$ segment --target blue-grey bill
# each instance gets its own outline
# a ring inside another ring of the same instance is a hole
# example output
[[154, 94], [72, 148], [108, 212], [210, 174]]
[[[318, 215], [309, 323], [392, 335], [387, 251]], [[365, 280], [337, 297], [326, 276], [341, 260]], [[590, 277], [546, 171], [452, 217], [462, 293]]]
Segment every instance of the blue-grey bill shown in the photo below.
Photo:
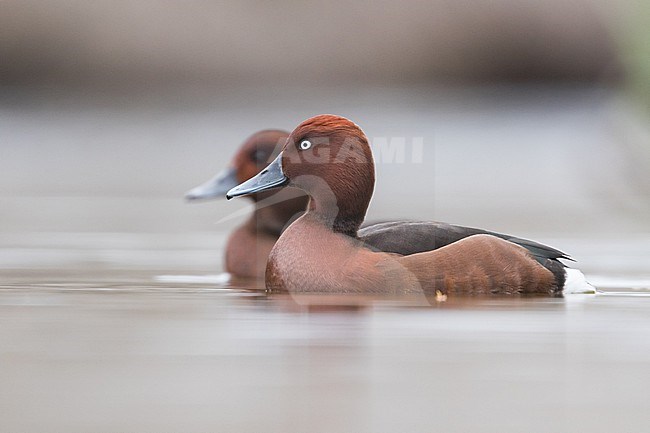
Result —
[[226, 197], [229, 200], [234, 197], [246, 195], [260, 192], [285, 185], [288, 181], [288, 179], [284, 174], [282, 168], [282, 153], [280, 153], [273, 162], [272, 162], [264, 169], [254, 177], [233, 188], [227, 192]]
[[215, 198], [220, 198], [239, 183], [235, 168], [226, 168], [220, 172], [215, 176], [206, 182], [190, 190], [185, 195], [186, 200], [203, 200]]

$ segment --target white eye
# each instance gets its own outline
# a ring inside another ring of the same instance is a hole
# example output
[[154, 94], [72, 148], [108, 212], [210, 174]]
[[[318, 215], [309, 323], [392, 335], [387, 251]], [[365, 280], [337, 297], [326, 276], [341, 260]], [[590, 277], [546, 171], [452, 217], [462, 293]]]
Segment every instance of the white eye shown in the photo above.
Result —
[[312, 145], [312, 143], [311, 142], [307, 140], [303, 140], [300, 144], [299, 146], [301, 150], [305, 150], [309, 149]]

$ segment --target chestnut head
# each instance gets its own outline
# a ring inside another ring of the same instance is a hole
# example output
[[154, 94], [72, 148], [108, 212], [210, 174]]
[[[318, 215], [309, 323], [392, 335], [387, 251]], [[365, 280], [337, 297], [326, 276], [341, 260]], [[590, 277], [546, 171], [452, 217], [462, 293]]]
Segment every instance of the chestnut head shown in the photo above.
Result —
[[276, 157], [289, 134], [288, 132], [280, 130], [263, 130], [252, 135], [243, 143], [229, 165], [211, 179], [187, 192], [185, 198], [189, 200], [209, 199], [223, 196], [233, 187], [255, 176], [271, 161]]
[[347, 195], [358, 196], [374, 188], [374, 164], [371, 150], [366, 136], [358, 126], [344, 117], [333, 115], [319, 115], [304, 121], [289, 135], [279, 155], [255, 177], [230, 190], [227, 194], [227, 198], [251, 194], [257, 192], [286, 185], [293, 186], [302, 189], [313, 196], [318, 195], [320, 188], [326, 185], [333, 191], [340, 194], [342, 198]]

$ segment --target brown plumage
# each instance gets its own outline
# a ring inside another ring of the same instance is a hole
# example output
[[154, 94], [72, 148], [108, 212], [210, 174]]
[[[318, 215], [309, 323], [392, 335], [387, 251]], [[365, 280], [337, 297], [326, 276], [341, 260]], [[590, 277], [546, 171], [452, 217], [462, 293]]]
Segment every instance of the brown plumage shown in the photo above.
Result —
[[[436, 293], [525, 293], [554, 294], [562, 289], [553, 273], [539, 263], [527, 249], [495, 236], [483, 234], [470, 236], [437, 249], [404, 256], [371, 250], [357, 235], [370, 201], [374, 186], [374, 162], [365, 134], [352, 122], [339, 116], [321, 115], [307, 120], [297, 127], [288, 138], [279, 158], [254, 179], [230, 191], [230, 196], [243, 195], [250, 191], [268, 188], [272, 167], [288, 180], [288, 185], [302, 189], [311, 196], [307, 213], [290, 225], [282, 234], [270, 252], [266, 274], [267, 289], [306, 293]], [[281, 185], [276, 178], [272, 186]]]
[[[560, 251], [535, 242], [485, 230], [434, 222], [412, 221], [391, 221], [370, 225], [357, 230], [367, 207], [361, 209], [357, 206], [350, 208], [346, 202], [339, 202], [336, 197], [345, 195], [354, 197], [349, 203], [368, 203], [374, 183], [374, 169], [372, 163], [372, 156], [363, 150], [363, 146], [352, 146], [358, 139], [358, 129], [351, 123], [341, 123], [334, 115], [332, 119], [304, 122], [293, 134], [295, 141], [308, 134], [320, 147], [306, 158], [313, 168], [309, 174], [296, 181], [305, 188], [320, 188], [327, 163], [348, 164], [349, 170], [339, 174], [339, 182], [327, 187], [324, 191], [331, 190], [330, 196], [334, 198], [336, 215], [329, 218], [334, 231], [356, 238], [367, 247], [375, 250], [407, 255], [435, 250], [475, 234], [490, 234], [523, 246], [533, 253], [537, 260], [553, 271], [558, 287], [564, 283], [564, 266], [555, 259], [569, 257]], [[234, 277], [263, 278], [267, 264], [267, 258], [283, 229], [305, 209], [307, 197], [295, 188], [284, 192], [277, 193], [265, 191], [249, 195], [256, 203], [255, 211], [246, 222], [233, 231], [228, 240], [225, 251], [225, 267]], [[232, 186], [256, 175], [272, 159], [277, 155], [289, 134], [280, 130], [265, 130], [254, 134], [242, 144], [227, 171], [228, 177], [218, 176], [210, 181], [207, 193], [203, 184], [189, 192], [187, 198], [194, 199], [221, 196]], [[327, 147], [333, 133], [337, 135], [347, 134], [347, 138], [335, 154], [330, 153], [334, 148]], [[313, 207], [321, 206], [325, 203], [327, 194], [321, 193], [320, 200], [311, 202]], [[485, 284], [476, 286], [474, 292], [486, 292]], [[287, 166], [301, 163], [301, 159], [287, 161]], [[356, 190], [346, 191], [346, 186], [355, 185]], [[323, 212], [313, 214], [322, 216]]]
[[[225, 246], [225, 270], [236, 277], [249, 278], [264, 278], [268, 255], [283, 229], [288, 226], [291, 220], [303, 213], [307, 205], [308, 197], [297, 189], [285, 189], [278, 191], [265, 191], [248, 196], [255, 202], [255, 209], [249, 218], [231, 233]], [[200, 199], [218, 197], [223, 197], [230, 188], [253, 177], [277, 156], [289, 133], [281, 130], [263, 130], [252, 135], [242, 144], [225, 172], [207, 183], [190, 191], [186, 196], [189, 199]]]

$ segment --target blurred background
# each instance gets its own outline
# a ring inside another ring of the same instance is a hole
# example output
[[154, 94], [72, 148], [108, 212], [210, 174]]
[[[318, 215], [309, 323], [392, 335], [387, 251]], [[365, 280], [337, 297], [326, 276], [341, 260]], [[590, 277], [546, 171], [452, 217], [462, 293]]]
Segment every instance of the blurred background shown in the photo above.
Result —
[[[246, 1], [232, 2], [196, 1], [1, 1], [0, 5], [0, 270], [127, 269], [219, 271], [223, 237], [238, 221], [221, 219], [250, 204], [245, 200], [185, 205], [182, 194], [226, 165], [242, 140], [262, 127], [291, 129], [306, 118], [319, 113], [341, 113], [361, 125], [371, 140], [404, 140], [407, 158], [401, 162], [386, 154], [377, 157], [378, 184], [368, 219], [404, 218], [435, 219], [536, 237], [570, 252], [594, 272], [616, 261], [617, 270], [637, 270], [649, 260], [637, 254], [649, 240], [650, 202], [650, 131], [647, 118], [650, 101], [650, 7], [642, 1], [515, 2], [380, 1], [369, 4]], [[417, 140], [423, 144], [422, 160], [411, 162], [408, 151]]]
[[[648, 291], [650, 281], [650, 5], [642, 0], [406, 1], [345, 2], [161, 0], [1, 0], [0, 13], [0, 431], [15, 432], [160, 432], [422, 431], [473, 432], [646, 432], [650, 339]], [[344, 114], [361, 126], [374, 144], [378, 178], [368, 220], [400, 218], [438, 220], [491, 229], [545, 242], [572, 254], [591, 282], [631, 293], [560, 299], [452, 299], [428, 308], [393, 308], [387, 299], [363, 308], [317, 313], [265, 296], [183, 278], [160, 281], [159, 275], [200, 277], [221, 272], [225, 238], [251, 205], [247, 199], [186, 204], [183, 194], [224, 167], [247, 136], [262, 128], [292, 129], [302, 120], [320, 113]]]

